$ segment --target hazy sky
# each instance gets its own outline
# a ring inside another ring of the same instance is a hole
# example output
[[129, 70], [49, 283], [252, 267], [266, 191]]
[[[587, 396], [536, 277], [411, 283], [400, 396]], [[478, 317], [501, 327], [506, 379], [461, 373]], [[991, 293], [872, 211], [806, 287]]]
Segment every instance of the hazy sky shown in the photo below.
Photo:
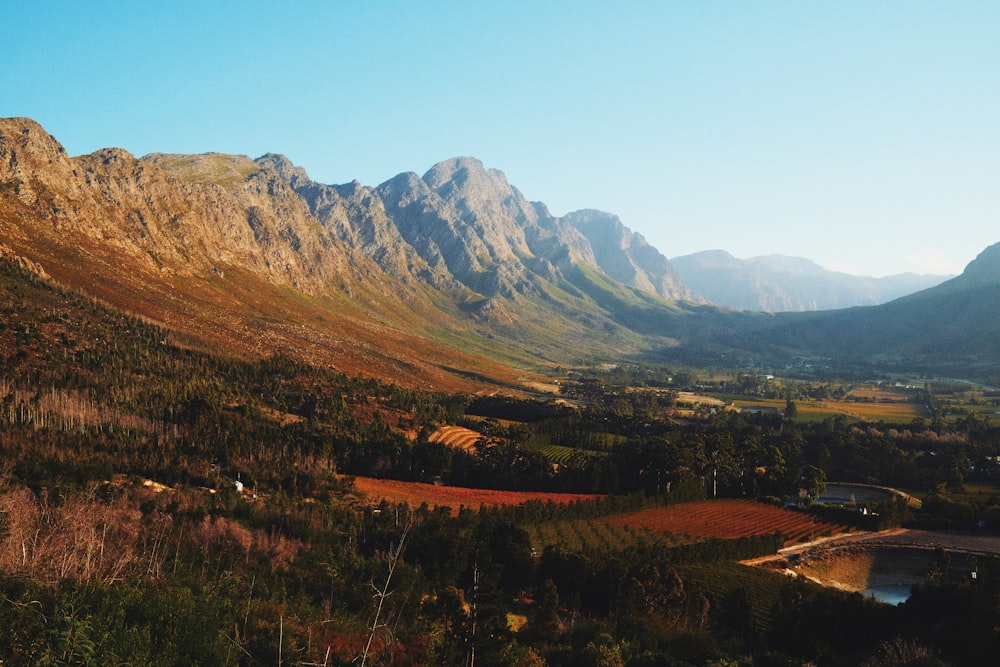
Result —
[[900, 272], [957, 273], [1000, 233], [1000, 2], [855, 2], [742, 1], [562, 2], [463, 1], [349, 2], [130, 2], [2, 0], [0, 7], [0, 116], [28, 116], [42, 123], [74, 155], [116, 145], [139, 155], [154, 152], [284, 153], [319, 182], [378, 184], [405, 170], [422, 173], [441, 159], [468, 154], [503, 172], [523, 194], [559, 215], [585, 207], [613, 212], [669, 257], [720, 247], [741, 258], [773, 253], [807, 257], [828, 268], [876, 276]]

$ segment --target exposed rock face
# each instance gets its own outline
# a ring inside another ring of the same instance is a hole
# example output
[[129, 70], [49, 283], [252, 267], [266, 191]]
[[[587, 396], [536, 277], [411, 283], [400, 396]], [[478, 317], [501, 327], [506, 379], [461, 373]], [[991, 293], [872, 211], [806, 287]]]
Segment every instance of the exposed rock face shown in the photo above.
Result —
[[394, 220], [400, 235], [431, 265], [448, 272], [465, 285], [477, 285], [476, 277], [485, 272], [484, 261], [489, 254], [482, 239], [471, 233], [469, 223], [461, 220], [456, 212], [416, 174], [406, 172], [377, 187], [377, 191]]
[[431, 265], [444, 266], [459, 281], [472, 290], [485, 296], [501, 295], [510, 298], [535, 291], [533, 272], [524, 263], [534, 256], [527, 236], [538, 237], [538, 214], [517, 190], [510, 186], [501, 172], [485, 169], [481, 162], [472, 158], [456, 158], [435, 165], [421, 179], [412, 173], [402, 174], [378, 187], [378, 191], [404, 239]]
[[238, 266], [266, 276], [269, 281], [289, 285], [309, 293], [315, 293], [335, 278], [348, 275], [351, 270], [339, 239], [319, 225], [306, 203], [291, 187], [286, 169], [295, 174], [295, 169], [289, 162], [281, 163], [263, 158], [256, 162], [242, 156], [213, 156], [211, 161], [204, 160], [205, 156], [167, 156], [156, 154], [142, 159], [143, 163], [157, 165], [167, 174], [175, 191], [171, 193], [190, 206], [184, 217], [174, 221], [177, 232], [191, 255], [201, 257], [214, 268], [220, 265]]
[[643, 236], [625, 227], [617, 216], [594, 210], [581, 210], [565, 215], [565, 220], [578, 229], [589, 242], [594, 254], [595, 265], [616, 280], [641, 290], [652, 292], [666, 299], [694, 301], [703, 300], [690, 290], [670, 263], [657, 249], [648, 244]]
[[[405, 285], [416, 282], [438, 289], [466, 289], [485, 298], [539, 295], [542, 282], [558, 281], [573, 264], [586, 263], [629, 285], [671, 299], [695, 299], [681, 283], [665, 258], [615, 217], [595, 211], [578, 212], [562, 220], [552, 217], [543, 205], [529, 202], [498, 170], [488, 170], [475, 158], [459, 157], [436, 164], [422, 177], [405, 172], [373, 189], [355, 182], [343, 185], [320, 185], [282, 155], [268, 154], [256, 159], [221, 154], [175, 155], [156, 153], [138, 159], [119, 148], [70, 159], [57, 141], [29, 119], [7, 119], [0, 126], [0, 183], [22, 204], [57, 227], [68, 226], [96, 241], [118, 249], [150, 269], [188, 276], [235, 265], [312, 294], [333, 282], [344, 284], [360, 278], [378, 284], [385, 274]], [[381, 284], [383, 292], [398, 292], [398, 288]]]
[[537, 295], [541, 289], [539, 281], [557, 281], [573, 265], [582, 262], [601, 268], [590, 242], [570, 223], [553, 217], [542, 204], [528, 202], [520, 192], [509, 184], [501, 171], [485, 169], [481, 162], [472, 158], [457, 158], [434, 165], [422, 178], [412, 173], [401, 174], [378, 187], [377, 191], [404, 238], [431, 267], [443, 268], [468, 288], [487, 297], [500, 296], [513, 299], [520, 295]]
[[[81, 197], [81, 180], [62, 146], [34, 121], [26, 118], [0, 119], [0, 185], [5, 196], [12, 196], [25, 205], [38, 207], [38, 213], [46, 217], [57, 215], [69, 206], [69, 202]], [[49, 189], [39, 174], [45, 174], [47, 178], [60, 181], [62, 187], [54, 191]]]
[[[380, 271], [407, 284], [414, 280], [423, 282], [435, 288], [446, 288], [453, 282], [442, 267], [429, 264], [407, 243], [386, 211], [382, 200], [374, 190], [355, 181], [344, 185], [324, 185], [309, 180], [304, 171], [298, 168], [293, 171], [283, 161], [275, 166], [275, 171], [287, 177], [289, 184], [307, 204], [312, 214], [321, 225], [342, 244], [344, 252], [358, 277], [377, 281]], [[266, 169], [271, 169], [272, 156], [264, 156], [256, 161]]]
[[302, 199], [273, 170], [259, 169], [245, 158], [234, 156], [213, 156], [214, 166], [194, 157], [155, 155], [140, 160], [121, 149], [111, 148], [70, 159], [61, 145], [33, 122], [15, 119], [0, 123], [0, 155], [4, 156], [0, 179], [5, 192], [12, 192], [22, 205], [22, 220], [48, 219], [50, 227], [30, 225], [30, 233], [72, 243], [68, 236], [78, 235], [90, 243], [73, 243], [77, 249], [96, 255], [111, 255], [136, 269], [180, 275], [203, 274], [226, 264], [250, 269], [274, 283], [287, 284], [311, 292], [347, 267], [328, 251], [337, 240], [318, 225]]

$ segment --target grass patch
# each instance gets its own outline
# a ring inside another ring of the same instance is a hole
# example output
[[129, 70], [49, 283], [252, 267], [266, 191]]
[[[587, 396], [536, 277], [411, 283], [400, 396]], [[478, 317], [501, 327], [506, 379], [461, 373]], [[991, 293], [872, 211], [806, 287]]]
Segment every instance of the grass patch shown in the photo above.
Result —
[[[796, 420], [805, 422], [814, 421], [822, 421], [830, 417], [841, 415], [860, 421], [872, 422], [877, 421], [908, 423], [916, 419], [929, 417], [925, 408], [919, 404], [904, 402], [875, 402], [826, 399], [828, 400], [803, 400], [795, 401], [797, 411]], [[751, 397], [733, 397], [733, 405], [741, 410], [751, 410], [755, 408], [770, 408], [784, 412], [786, 405], [786, 399], [755, 398]]]
[[236, 187], [259, 170], [259, 166], [249, 157], [216, 153], [209, 153], [197, 155], [188, 155], [155, 153], [144, 158], [155, 163], [179, 180], [202, 184], [209, 183], [228, 188]]
[[677, 535], [624, 525], [616, 525], [593, 519], [573, 519], [549, 521], [524, 526], [536, 554], [540, 554], [548, 547], [558, 547], [567, 552], [602, 552], [607, 553], [620, 551], [643, 544], [653, 544], [665, 549], [690, 543], [697, 540], [681, 535]]

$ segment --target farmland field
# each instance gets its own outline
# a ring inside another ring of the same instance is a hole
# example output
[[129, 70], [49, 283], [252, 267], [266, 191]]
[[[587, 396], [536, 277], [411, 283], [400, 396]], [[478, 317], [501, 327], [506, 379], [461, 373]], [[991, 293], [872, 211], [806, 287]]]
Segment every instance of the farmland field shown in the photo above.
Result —
[[580, 500], [592, 500], [604, 497], [597, 494], [571, 494], [505, 491], [443, 486], [423, 483], [361, 477], [354, 477], [354, 487], [357, 493], [372, 503], [377, 503], [384, 499], [391, 503], [405, 503], [414, 508], [424, 503], [431, 507], [450, 507], [452, 515], [457, 515], [460, 507], [478, 510], [480, 506], [503, 506], [516, 505], [535, 500], [544, 502], [567, 503]]
[[689, 391], [681, 391], [677, 393], [677, 400], [678, 405], [685, 405], [690, 406], [699, 405], [720, 408], [725, 406], [725, 401], [719, 398], [715, 397], [697, 394]]
[[692, 538], [623, 525], [618, 525], [595, 519], [574, 519], [570, 520], [547, 521], [524, 526], [529, 536], [533, 548], [539, 555], [546, 547], [557, 546], [566, 551], [616, 551], [644, 543], [653, 543], [668, 548], [692, 542]]
[[564, 464], [576, 459], [599, 456], [603, 456], [603, 454], [589, 450], [558, 445], [546, 445], [537, 449], [538, 452], [544, 456], [549, 461], [556, 464]]
[[[918, 404], [902, 402], [881, 402], [838, 400], [830, 399], [826, 400], [806, 400], [796, 401], [797, 419], [804, 421], [818, 421], [837, 415], [842, 415], [864, 421], [896, 421], [909, 422], [914, 419], [928, 416], [924, 407]], [[785, 399], [747, 398], [734, 400], [734, 406], [743, 410], [766, 407], [784, 411], [786, 404]]]
[[778, 606], [781, 587], [773, 572], [758, 568], [749, 567], [733, 562], [707, 564], [703, 563], [682, 564], [677, 567], [685, 582], [690, 582], [692, 588], [703, 590], [716, 599], [724, 599], [738, 591], [752, 610], [752, 624], [758, 632], [765, 633], [771, 629], [773, 610]]
[[910, 402], [913, 394], [901, 389], [897, 390], [875, 386], [861, 386], [853, 388], [849, 395], [855, 399], [886, 402], [892, 402], [903, 403]]
[[429, 437], [430, 442], [438, 442], [445, 445], [471, 452], [475, 452], [475, 445], [484, 435], [467, 428], [459, 426], [444, 426], [433, 432]]
[[[845, 401], [821, 401], [819, 402], [809, 402], [804, 405], [805, 411], [827, 409], [866, 421], [904, 421], [908, 422], [914, 419], [929, 416], [923, 406], [914, 403], [896, 402], [867, 402]], [[804, 407], [800, 405], [800, 413]]]
[[850, 526], [825, 522], [809, 514], [754, 502], [735, 500], [710, 500], [670, 505], [605, 517], [599, 520], [610, 524], [661, 531], [692, 537], [714, 537], [730, 539], [780, 532], [784, 536], [786, 545], [850, 531]]

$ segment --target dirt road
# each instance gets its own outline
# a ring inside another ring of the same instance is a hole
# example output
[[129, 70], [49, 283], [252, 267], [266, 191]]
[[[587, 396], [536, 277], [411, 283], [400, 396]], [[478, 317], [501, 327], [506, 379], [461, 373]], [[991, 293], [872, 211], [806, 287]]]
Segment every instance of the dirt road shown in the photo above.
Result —
[[784, 548], [774, 554], [740, 562], [746, 565], [762, 565], [770, 562], [783, 560], [795, 555], [802, 556], [814, 552], [835, 550], [849, 546], [868, 545], [875, 547], [900, 547], [932, 550], [941, 547], [949, 551], [974, 554], [1000, 555], [1000, 535], [971, 533], [954, 533], [901, 528], [879, 532], [858, 532], [817, 539], [811, 542], [799, 544]]

